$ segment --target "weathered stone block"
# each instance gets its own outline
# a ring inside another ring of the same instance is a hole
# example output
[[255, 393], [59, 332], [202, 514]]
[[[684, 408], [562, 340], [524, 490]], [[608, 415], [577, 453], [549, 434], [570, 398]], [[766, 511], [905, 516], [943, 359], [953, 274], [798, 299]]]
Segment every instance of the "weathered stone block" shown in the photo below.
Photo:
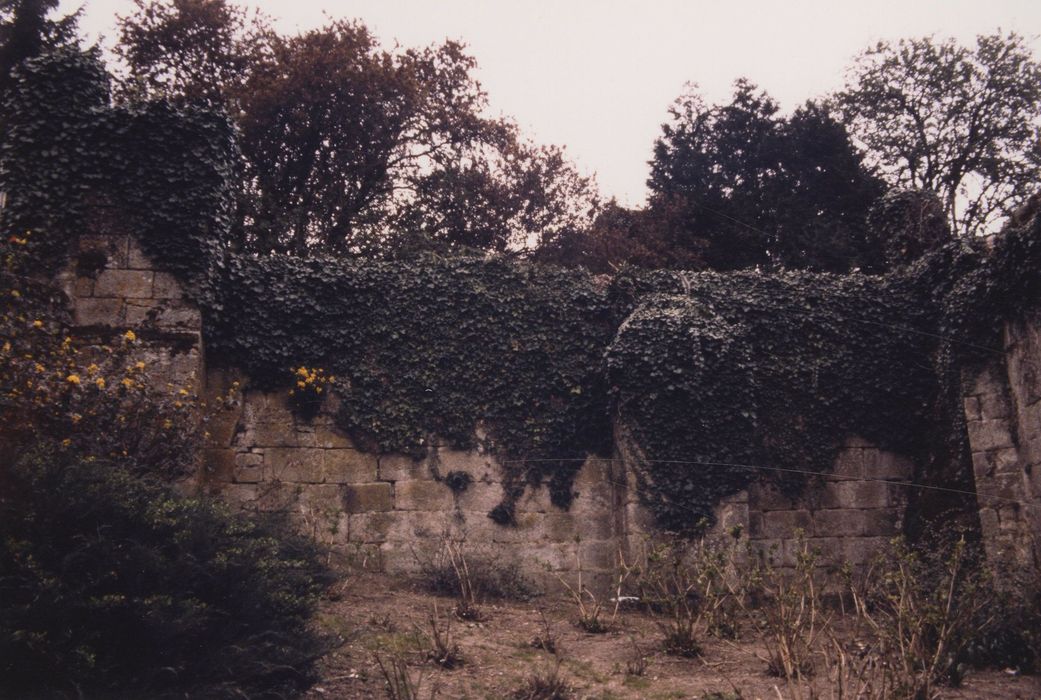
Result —
[[149, 271], [137, 270], [125, 270], [109, 269], [101, 272], [96, 278], [94, 292], [94, 297], [143, 298], [150, 298], [152, 294], [153, 273]]
[[[821, 510], [813, 514], [814, 528], [815, 532], [822, 535], [826, 534], [835, 537], [865, 535], [865, 518], [864, 511], [851, 509]], [[768, 529], [769, 534], [775, 534]]]
[[907, 457], [890, 452], [872, 449], [866, 449], [864, 453], [864, 471], [863, 476], [868, 479], [881, 479], [910, 480], [914, 473], [914, 465]]
[[351, 484], [373, 482], [377, 480], [378, 468], [378, 461], [376, 456], [353, 449], [320, 449], [319, 452], [323, 454], [325, 477], [328, 482]]
[[387, 511], [394, 509], [394, 501], [393, 486], [386, 482], [363, 484], [352, 484], [343, 486], [343, 508], [348, 513], [357, 513]]
[[540, 513], [518, 513], [515, 518], [516, 524], [511, 526], [501, 526], [497, 525], [492, 535], [493, 542], [500, 543], [533, 543], [544, 539], [544, 515]]
[[395, 508], [399, 510], [447, 511], [454, 507], [454, 501], [451, 490], [445, 485], [432, 480], [412, 480], [410, 481], [400, 481], [395, 484]]
[[765, 534], [770, 537], [778, 537], [785, 538], [795, 536], [797, 530], [802, 530], [806, 535], [812, 536], [814, 528], [814, 521], [809, 512], [804, 510], [786, 510], [782, 511], [768, 511], [763, 514], [763, 526]]
[[837, 481], [826, 483], [822, 489], [820, 502], [822, 507], [826, 509], [839, 508], [882, 508], [890, 505], [889, 496], [890, 485], [881, 481], [868, 481], [850, 480], [848, 481]]
[[172, 300], [180, 299], [183, 295], [183, 289], [180, 283], [174, 275], [164, 272], [156, 272], [153, 281], [153, 291], [152, 295], [154, 298]]
[[319, 425], [315, 427], [316, 442], [316, 446], [326, 448], [347, 448], [354, 449], [355, 447], [349, 438], [338, 429], [334, 427], [323, 425]]
[[430, 479], [431, 475], [428, 466], [425, 461], [414, 459], [406, 455], [396, 454], [387, 454], [379, 456], [379, 480], [386, 481], [401, 481], [419, 479]]
[[149, 270], [154, 269], [155, 265], [151, 259], [143, 250], [135, 239], [131, 236], [128, 241], [127, 260], [126, 267], [137, 270]]
[[868, 537], [877, 537], [888, 538], [900, 534], [902, 530], [903, 510], [898, 508], [881, 508], [864, 511], [862, 515], [864, 523], [862, 535]]
[[77, 276], [74, 281], [73, 292], [75, 296], [80, 298], [93, 296], [94, 278], [83, 276]]
[[982, 412], [979, 398], [975, 396], [968, 396], [963, 398], [963, 405], [966, 421], [976, 421], [982, 419]]
[[291, 483], [323, 483], [326, 479], [326, 472], [323, 462], [323, 450], [311, 448], [297, 448], [273, 447], [264, 449], [265, 465], [265, 478], [269, 481], [277, 481]]
[[84, 253], [95, 251], [103, 253], [106, 258], [106, 268], [126, 268], [128, 260], [128, 253], [129, 237], [124, 235], [118, 236], [94, 235], [80, 235], [79, 240], [79, 252]]
[[588, 570], [612, 570], [618, 565], [620, 552], [619, 543], [613, 540], [587, 540], [578, 541], [575, 551], [575, 562], [571, 565], [576, 567], [580, 556], [582, 568]]
[[274, 483], [266, 482], [257, 485], [258, 493], [256, 505], [259, 510], [267, 512], [277, 512], [290, 510], [296, 505], [301, 489], [301, 484]]
[[992, 420], [1005, 419], [1011, 415], [1011, 409], [1007, 397], [1002, 393], [990, 393], [979, 397], [982, 416], [983, 420]]
[[256, 447], [298, 447], [295, 428], [292, 423], [278, 422], [258, 422], [253, 426], [252, 439], [252, 445]]
[[466, 490], [456, 496], [456, 504], [460, 510], [487, 513], [497, 506], [502, 501], [503, 493], [500, 483], [480, 481], [473, 481]]
[[386, 512], [374, 512], [354, 514], [349, 514], [349, 541], [357, 543], [378, 543], [386, 541], [393, 528], [402, 526], [405, 519], [405, 514], [400, 512], [388, 511]]
[[75, 307], [74, 321], [77, 326], [120, 326], [125, 325], [124, 303], [122, 299], [116, 298], [86, 298], [78, 300]]
[[988, 420], [984, 419], [967, 425], [971, 447], [973, 451], [987, 451], [1015, 446], [1007, 420]]
[[749, 505], [753, 510], [770, 511], [776, 510], [787, 511], [797, 508], [797, 501], [782, 494], [775, 486], [760, 483], [752, 485], [749, 489]]
[[864, 461], [864, 448], [858, 447], [848, 447], [840, 450], [837, 454], [834, 463], [832, 472], [836, 475], [840, 476], [858, 478], [863, 477]]

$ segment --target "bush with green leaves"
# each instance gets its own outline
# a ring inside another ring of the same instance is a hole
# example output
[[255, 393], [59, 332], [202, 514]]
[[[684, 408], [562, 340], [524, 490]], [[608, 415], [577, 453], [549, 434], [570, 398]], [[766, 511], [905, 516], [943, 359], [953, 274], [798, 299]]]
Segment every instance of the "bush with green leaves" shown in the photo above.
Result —
[[234, 515], [207, 499], [183, 497], [157, 481], [136, 476], [118, 465], [83, 458], [59, 449], [37, 449], [4, 472], [5, 485], [0, 510], [0, 695], [58, 697], [242, 697], [281, 697], [312, 682], [312, 661], [325, 650], [324, 641], [310, 629], [309, 619], [326, 576], [313, 544], [304, 538], [287, 536], [273, 524]]

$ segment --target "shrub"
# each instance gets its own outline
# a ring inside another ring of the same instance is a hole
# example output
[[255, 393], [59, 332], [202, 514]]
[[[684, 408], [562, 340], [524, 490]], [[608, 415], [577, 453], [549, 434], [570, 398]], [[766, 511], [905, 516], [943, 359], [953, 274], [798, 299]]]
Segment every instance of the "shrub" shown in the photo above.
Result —
[[0, 502], [0, 676], [0, 695], [69, 697], [86, 695], [156, 697], [190, 694], [211, 697], [285, 694], [311, 681], [311, 661], [323, 651], [323, 641], [308, 628], [308, 620], [326, 575], [309, 540], [280, 535], [273, 524], [236, 517], [208, 500], [179, 496], [157, 481], [138, 477], [123, 468], [60, 451], [35, 451], [8, 471], [4, 498]]

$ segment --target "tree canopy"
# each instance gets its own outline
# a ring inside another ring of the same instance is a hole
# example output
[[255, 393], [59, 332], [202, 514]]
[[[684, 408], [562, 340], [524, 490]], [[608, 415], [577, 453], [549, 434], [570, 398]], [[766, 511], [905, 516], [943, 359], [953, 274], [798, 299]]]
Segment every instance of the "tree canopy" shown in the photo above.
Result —
[[1041, 66], [1019, 34], [997, 34], [978, 36], [974, 50], [951, 40], [937, 41], [930, 37], [881, 43], [860, 54], [848, 74], [846, 87], [836, 100], [846, 124], [892, 186], [935, 191], [940, 196], [950, 228], [964, 237], [990, 232], [1011, 208], [1031, 193], [1041, 180]]
[[651, 191], [650, 209], [671, 209], [672, 245], [685, 250], [702, 250], [704, 266], [722, 270], [755, 267], [840, 271], [877, 266], [879, 258], [866, 232], [866, 214], [882, 189], [881, 183], [865, 166], [842, 124], [820, 105], [810, 102], [785, 118], [774, 100], [747, 80], [737, 80], [731, 103], [708, 107], [694, 89], [681, 96], [674, 104], [655, 144], [648, 186]]
[[262, 20], [222, 0], [137, 0], [136, 12], [121, 20], [118, 54], [128, 67], [122, 93], [126, 99], [155, 95], [181, 100], [221, 100], [241, 128], [244, 159], [240, 236], [242, 249], [273, 252], [387, 255], [414, 247], [463, 246], [503, 251], [518, 249], [587, 225], [597, 201], [593, 181], [580, 175], [557, 148], [539, 147], [523, 139], [510, 121], [487, 117], [486, 95], [473, 76], [475, 61], [458, 42], [388, 52], [360, 22], [332, 21], [322, 28], [290, 36], [277, 35]]

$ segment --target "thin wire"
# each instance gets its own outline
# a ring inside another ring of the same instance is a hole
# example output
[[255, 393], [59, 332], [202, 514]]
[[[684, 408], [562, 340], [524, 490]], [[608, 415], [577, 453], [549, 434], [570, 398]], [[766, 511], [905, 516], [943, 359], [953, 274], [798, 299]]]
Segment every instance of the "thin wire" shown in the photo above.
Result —
[[[807, 470], [732, 463], [688, 460], [641, 460], [650, 464], [669, 464], [726, 467], [754, 471], [768, 471], [816, 476], [823, 476], [840, 481], [859, 481], [878, 482], [899, 486], [944, 492], [962, 495], [995, 499], [1019, 506], [1041, 508], [1041, 504], [1029, 503], [998, 495], [897, 480], [891, 480], [878, 477], [859, 477]], [[556, 462], [584, 462], [589, 459], [596, 459], [600, 461], [619, 462], [626, 461], [618, 458], [583, 457], [585, 458], [544, 458], [509, 460], [502, 460], [501, 464]], [[625, 483], [607, 480], [617, 486], [629, 486]]]

